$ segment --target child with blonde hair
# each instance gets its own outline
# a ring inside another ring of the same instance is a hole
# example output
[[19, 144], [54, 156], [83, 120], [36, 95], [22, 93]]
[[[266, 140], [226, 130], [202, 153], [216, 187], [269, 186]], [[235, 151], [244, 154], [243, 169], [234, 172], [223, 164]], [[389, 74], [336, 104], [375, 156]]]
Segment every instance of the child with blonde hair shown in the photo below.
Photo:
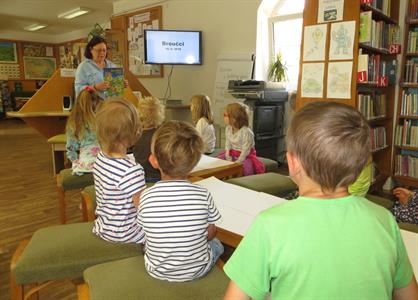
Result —
[[296, 199], [265, 210], [258, 216], [233, 254], [224, 267], [224, 271], [231, 280], [223, 300], [264, 299], [270, 291], [272, 299], [418, 299], [418, 291], [412, 268], [397, 223], [389, 211], [362, 197], [348, 194], [348, 186], [354, 182], [367, 163], [371, 149], [370, 130], [367, 120], [354, 108], [343, 104], [328, 102], [307, 103], [294, 117], [287, 132], [287, 159], [290, 177], [298, 184], [300, 196]]
[[165, 116], [165, 107], [160, 101], [160, 100], [154, 97], [146, 97], [140, 99], [137, 106], [140, 120], [143, 126], [143, 131], [141, 136], [134, 146], [133, 152], [136, 162], [143, 166], [145, 173], [145, 178], [146, 182], [156, 182], [160, 180], [161, 176], [159, 170], [152, 167], [149, 161], [149, 157], [151, 153], [151, 140], [153, 135], [159, 126], [163, 123]]
[[145, 268], [151, 276], [158, 279], [172, 281], [188, 281], [203, 277], [209, 272], [223, 251], [223, 246], [216, 238], [216, 229], [215, 222], [221, 218], [220, 214], [209, 191], [205, 188], [187, 181], [188, 175], [200, 159], [203, 148], [203, 141], [195, 129], [188, 123], [177, 121], [171, 121], [163, 124], [155, 133], [152, 139], [150, 162], [155, 167], [160, 169], [162, 180], [151, 187], [142, 192], [138, 212], [138, 222], [145, 232]]
[[265, 166], [257, 157], [255, 148], [254, 135], [252, 131], [249, 127], [248, 107], [246, 105], [239, 103], [231, 103], [226, 106], [224, 114], [224, 121], [226, 125], [225, 133], [226, 137], [225, 146], [225, 151], [221, 152], [218, 157], [224, 159], [231, 161], [235, 161], [243, 164], [244, 175], [260, 174], [265, 172]]
[[66, 152], [67, 158], [72, 162], [72, 171], [73, 175], [81, 175], [85, 173], [91, 173], [93, 169], [93, 166], [100, 148], [97, 139], [95, 129], [95, 110], [101, 99], [95, 91], [91, 87], [86, 87], [79, 95], [76, 100], [70, 115], [68, 118], [66, 128]]
[[128, 243], [143, 243], [144, 233], [136, 221], [136, 216], [140, 193], [145, 186], [144, 170], [142, 166], [127, 157], [127, 149], [135, 143], [141, 134], [142, 128], [136, 108], [129, 101], [119, 98], [109, 98], [100, 105], [96, 115], [96, 132], [102, 151], [98, 154], [93, 171], [95, 185], [97, 206], [95, 212], [97, 217], [92, 232], [106, 241]]
[[193, 124], [194, 124], [196, 129], [201, 136], [203, 140], [204, 144], [204, 154], [210, 154], [214, 152], [216, 140], [213, 116], [211, 109], [210, 100], [208, 96], [204, 95], [194, 95], [191, 99], [191, 112]]

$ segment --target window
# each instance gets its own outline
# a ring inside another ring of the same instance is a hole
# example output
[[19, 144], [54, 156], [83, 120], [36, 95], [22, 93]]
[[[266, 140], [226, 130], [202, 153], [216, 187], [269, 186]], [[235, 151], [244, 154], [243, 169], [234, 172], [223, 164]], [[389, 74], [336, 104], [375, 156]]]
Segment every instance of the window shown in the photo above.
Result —
[[286, 65], [288, 70], [287, 75], [288, 79], [287, 86], [287, 90], [295, 90], [297, 85], [299, 70], [300, 50], [302, 33], [304, 0], [278, 0], [275, 8], [269, 20], [270, 24], [270, 37], [271, 41], [270, 50], [270, 60], [272, 61], [280, 51], [283, 61]]

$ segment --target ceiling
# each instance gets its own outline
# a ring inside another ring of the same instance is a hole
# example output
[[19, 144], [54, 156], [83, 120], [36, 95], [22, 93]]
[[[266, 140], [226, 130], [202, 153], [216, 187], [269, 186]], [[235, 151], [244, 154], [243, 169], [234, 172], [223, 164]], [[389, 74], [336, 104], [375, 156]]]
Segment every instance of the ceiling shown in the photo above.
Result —
[[[30, 40], [36, 40], [43, 37], [48, 41], [53, 41], [57, 35], [62, 36], [78, 30], [92, 29], [95, 23], [102, 24], [108, 22], [113, 12], [113, 3], [119, 0], [0, 0], [0, 38], [23, 40], [27, 39], [31, 34], [34, 38]], [[59, 19], [56, 15], [78, 7], [91, 9], [89, 13], [73, 19]], [[42, 29], [34, 32], [25, 31], [23, 28], [34, 23], [48, 24], [48, 27]]]

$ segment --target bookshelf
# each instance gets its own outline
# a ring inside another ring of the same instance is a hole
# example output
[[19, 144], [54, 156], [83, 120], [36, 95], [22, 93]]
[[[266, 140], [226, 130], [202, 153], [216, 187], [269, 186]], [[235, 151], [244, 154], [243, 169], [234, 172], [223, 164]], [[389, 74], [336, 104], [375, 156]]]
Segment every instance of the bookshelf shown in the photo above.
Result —
[[[397, 80], [396, 75], [397, 62], [396, 55], [400, 48], [399, 28], [398, 24], [400, 0], [372, 0], [344, 1], [342, 20], [321, 23], [319, 18], [320, 10], [320, 0], [306, 0], [304, 12], [304, 30], [307, 26], [327, 24], [327, 31], [325, 45], [325, 58], [314, 63], [323, 63], [324, 72], [322, 86], [322, 96], [308, 97], [303, 96], [304, 67], [312, 61], [304, 61], [304, 43], [306, 39], [302, 36], [302, 46], [296, 108], [298, 110], [307, 103], [314, 101], [332, 101], [346, 104], [358, 108], [368, 120], [372, 130], [372, 153], [374, 166], [372, 191], [381, 189], [387, 178], [392, 175], [392, 144], [396, 87]], [[355, 31], [353, 41], [352, 58], [335, 59], [331, 54], [333, 34], [332, 29], [337, 22], [350, 22], [355, 21]], [[343, 61], [352, 63], [351, 86], [345, 97], [335, 98], [330, 92], [329, 75], [330, 64], [334, 64]]]
[[399, 98], [397, 110], [395, 130], [395, 135], [393, 151], [393, 175], [396, 181], [401, 183], [407, 186], [418, 187], [418, 0], [409, 0], [405, 17], [404, 45], [405, 49], [402, 57], [401, 78], [399, 92]]

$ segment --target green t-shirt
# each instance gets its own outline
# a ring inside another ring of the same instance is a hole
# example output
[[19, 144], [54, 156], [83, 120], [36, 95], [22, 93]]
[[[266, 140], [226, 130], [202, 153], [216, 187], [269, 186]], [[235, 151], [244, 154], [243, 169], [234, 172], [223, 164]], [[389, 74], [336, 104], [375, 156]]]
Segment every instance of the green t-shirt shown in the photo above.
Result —
[[389, 211], [363, 198], [350, 195], [344, 198], [325, 200], [303, 197], [270, 208], [259, 215], [224, 268], [225, 273], [248, 295], [255, 299], [263, 299], [270, 290], [274, 299], [322, 299], [351, 299], [355, 300], [392, 299], [392, 289], [404, 287], [410, 283], [413, 273], [397, 224]]

